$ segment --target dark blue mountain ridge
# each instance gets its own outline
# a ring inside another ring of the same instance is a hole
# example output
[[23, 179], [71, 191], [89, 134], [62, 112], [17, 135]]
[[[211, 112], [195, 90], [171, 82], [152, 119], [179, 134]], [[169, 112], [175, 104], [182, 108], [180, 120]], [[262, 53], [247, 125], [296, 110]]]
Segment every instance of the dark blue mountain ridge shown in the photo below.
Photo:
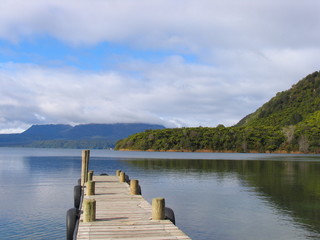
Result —
[[45, 125], [33, 125], [28, 129], [25, 131], [21, 133], [21, 136], [33, 138], [38, 139], [49, 139], [60, 138], [63, 136], [63, 132], [67, 132], [67, 131], [72, 129], [73, 128], [71, 125], [57, 124], [49, 124]]
[[164, 129], [164, 126], [155, 124], [137, 123], [117, 123], [113, 124], [82, 124], [74, 126], [63, 124], [34, 125], [25, 131], [19, 134], [0, 134], [0, 147], [11, 146], [38, 147], [52, 147], [85, 148], [105, 148], [113, 147], [118, 140], [128, 137], [130, 135], [150, 129]]

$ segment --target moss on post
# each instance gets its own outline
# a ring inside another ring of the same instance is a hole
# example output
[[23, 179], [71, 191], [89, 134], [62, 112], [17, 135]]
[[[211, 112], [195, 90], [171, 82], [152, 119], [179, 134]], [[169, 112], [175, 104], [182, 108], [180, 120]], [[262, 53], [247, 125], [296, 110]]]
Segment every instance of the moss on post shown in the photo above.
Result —
[[91, 222], [96, 220], [96, 201], [95, 199], [91, 199], [85, 198], [83, 202], [83, 222]]
[[89, 173], [88, 174], [87, 181], [92, 181], [93, 180], [93, 176], [94, 172], [95, 171], [91, 170], [87, 172]]
[[95, 182], [93, 181], [87, 181], [86, 186], [86, 194], [87, 196], [94, 195], [95, 195]]

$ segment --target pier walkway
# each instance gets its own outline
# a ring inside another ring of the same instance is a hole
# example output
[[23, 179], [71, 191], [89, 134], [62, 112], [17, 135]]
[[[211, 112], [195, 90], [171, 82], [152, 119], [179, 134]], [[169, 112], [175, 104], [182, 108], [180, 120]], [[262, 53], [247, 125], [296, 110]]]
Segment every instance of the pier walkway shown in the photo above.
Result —
[[83, 222], [83, 214], [81, 214], [77, 232], [77, 239], [82, 240], [86, 239], [97, 240], [105, 239], [130, 240], [141, 240], [191, 239], [169, 220], [152, 220], [152, 206], [140, 195], [131, 195], [129, 184], [125, 182], [120, 182], [118, 176], [93, 176], [93, 180], [95, 183], [95, 194], [93, 195], [83, 197], [86, 199], [91, 198], [96, 200], [96, 217], [95, 221], [89, 222]]

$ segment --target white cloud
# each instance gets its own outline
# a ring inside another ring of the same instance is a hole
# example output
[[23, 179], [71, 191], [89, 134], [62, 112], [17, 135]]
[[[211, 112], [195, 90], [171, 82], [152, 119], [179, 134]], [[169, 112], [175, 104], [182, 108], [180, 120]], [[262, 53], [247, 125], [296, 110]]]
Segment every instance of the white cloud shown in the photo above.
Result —
[[[10, 122], [29, 124], [54, 123], [67, 123], [71, 124], [86, 123], [144, 122], [165, 124], [167, 126], [215, 126], [221, 123], [229, 126], [234, 124], [247, 114], [253, 111], [277, 92], [276, 90], [285, 90], [286, 88], [279, 89], [278, 76], [289, 87], [299, 79], [291, 79], [291, 76], [282, 76], [277, 72], [270, 74], [268, 67], [259, 71], [247, 73], [245, 69], [241, 71], [234, 65], [228, 66], [235, 69], [230, 72], [210, 66], [187, 63], [180, 57], [174, 56], [161, 63], [149, 63], [140, 61], [137, 65], [129, 63], [127, 69], [139, 71], [139, 78], [133, 78], [124, 73], [116, 72], [86, 72], [67, 69], [50, 69], [33, 65], [17, 64], [2, 64], [0, 71], [0, 84], [7, 87], [0, 89], [0, 115], [4, 116], [0, 124], [4, 126]], [[238, 81], [234, 81], [234, 77], [238, 77]], [[121, 69], [126, 69], [125, 63]], [[133, 66], [139, 66], [135, 70]]]
[[303, 2], [296, 0], [287, 0], [283, 1], [269, 0], [254, 1], [250, 0], [235, 1], [231, 0], [222, 1], [202, 0], [197, 1], [187, 0], [150, 0], [123, 0], [109, 1], [93, 0], [89, 1], [85, 0], [46, 0], [42, 1], [34, 0], [25, 1], [19, 0], [3, 0], [1, 4], [0, 16], [0, 37], [15, 40], [25, 37], [31, 37], [35, 35], [48, 34], [72, 44], [93, 44], [105, 41], [130, 43], [144, 47], [185, 48], [192, 50], [206, 49], [214, 47], [231, 48], [237, 47], [252, 48], [262, 46], [271, 47], [275, 45], [289, 47], [304, 47], [305, 44], [317, 46], [319, 41], [318, 25], [320, 18], [318, 11], [320, 4], [318, 0], [307, 0]]
[[[40, 36], [50, 36], [69, 45], [79, 48], [106, 42], [129, 46], [138, 51], [157, 51], [168, 50], [173, 55], [155, 63], [130, 58], [111, 70], [98, 72], [86, 72], [78, 69], [52, 68], [30, 64], [4, 63], [0, 66], [0, 84], [6, 87], [0, 88], [0, 129], [22, 128], [34, 123], [136, 122], [166, 123], [168, 125], [214, 126], [218, 124], [232, 125], [264, 103], [279, 91], [285, 90], [309, 73], [319, 69], [318, 60], [320, 49], [319, 14], [320, 2], [316, 0], [286, 0], [282, 1], [270, 0], [253, 1], [249, 0], [234, 1], [194, 0], [116, 0], [112, 1], [94, 0], [42, 0], [2, 0], [0, 11], [0, 38], [19, 44], [26, 39], [33, 40]], [[195, 60], [189, 62], [182, 57], [185, 53], [194, 56]], [[4, 47], [0, 51], [10, 51]]]

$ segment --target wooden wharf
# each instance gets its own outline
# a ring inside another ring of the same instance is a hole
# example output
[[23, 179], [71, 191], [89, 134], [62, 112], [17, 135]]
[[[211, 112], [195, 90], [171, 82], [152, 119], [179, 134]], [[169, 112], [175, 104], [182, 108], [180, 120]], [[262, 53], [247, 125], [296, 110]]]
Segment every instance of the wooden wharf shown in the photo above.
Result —
[[[165, 204], [164, 199], [159, 198], [153, 199], [151, 206], [140, 194], [133, 189], [133, 185], [136, 185], [137, 180], [131, 180], [130, 185], [125, 180], [125, 174], [117, 171], [116, 176], [93, 176], [92, 174], [84, 188], [83, 200], [80, 209], [81, 214], [76, 228], [74, 232], [74, 238], [80, 240], [90, 239], [91, 240], [114, 239], [121, 240], [150, 240], [191, 239], [170, 221], [165, 219], [164, 212]], [[88, 184], [90, 182], [94, 182], [92, 193]], [[86, 215], [90, 209], [94, 211], [93, 216]], [[91, 205], [93, 200], [94, 206], [88, 206], [87, 203]]]

